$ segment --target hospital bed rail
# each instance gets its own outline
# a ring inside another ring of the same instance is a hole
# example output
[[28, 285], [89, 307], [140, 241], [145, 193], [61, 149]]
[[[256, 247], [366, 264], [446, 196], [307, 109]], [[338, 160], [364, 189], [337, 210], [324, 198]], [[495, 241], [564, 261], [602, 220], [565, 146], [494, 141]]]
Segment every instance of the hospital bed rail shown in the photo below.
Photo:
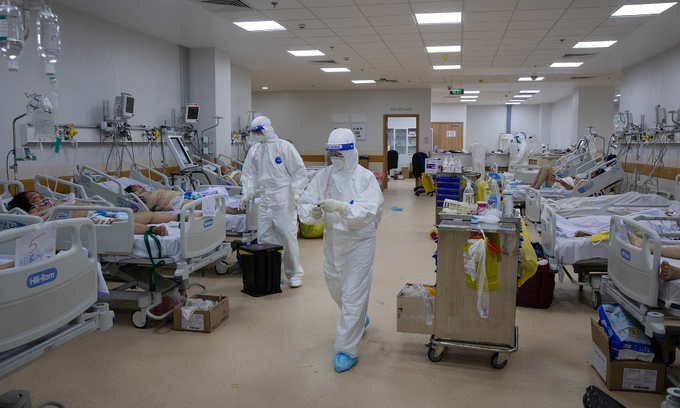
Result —
[[536, 178], [537, 172], [543, 166], [533, 165], [525, 165], [513, 164], [509, 166], [508, 172], [514, 174], [514, 181], [520, 181], [520, 184], [532, 184], [535, 178]]
[[[69, 248], [58, 252], [54, 256], [38, 262], [18, 266], [0, 271], [0, 321], [4, 322], [0, 335], [0, 380], [34, 361], [55, 348], [95, 330], [105, 331], [112, 326], [114, 316], [106, 303], [96, 303], [98, 275], [96, 257], [96, 242], [93, 223], [87, 219], [57, 221], [57, 231], [68, 233], [71, 239]], [[25, 235], [39, 231], [42, 225], [31, 225], [0, 232], [0, 246], [6, 255], [17, 239]], [[81, 236], [87, 237], [86, 241], [81, 241]], [[85, 312], [92, 307], [93, 312]], [[84, 247], [90, 248], [89, 253]]]
[[583, 147], [581, 148], [569, 153], [558, 159], [552, 167], [557, 176], [562, 177], [574, 176], [580, 172], [577, 169], [581, 168], [583, 164], [593, 161], [591, 156], [587, 148]]
[[[143, 184], [153, 187], [155, 189], [164, 189], [176, 191], [184, 191], [178, 186], [172, 185], [170, 181], [166, 175], [150, 167], [137, 162], [131, 162], [130, 168], [129, 177], [139, 181]], [[151, 176], [152, 174], [159, 178], [161, 181], [154, 180]], [[142, 172], [146, 170], [149, 175], [145, 176]]]
[[[238, 160], [224, 154], [220, 153], [215, 160], [217, 164], [232, 167], [234, 167], [230, 164], [233, 162], [237, 163], [238, 169], [240, 171], [242, 171], [244, 164], [245, 163]], [[223, 160], [223, 158], [228, 160]]]
[[[0, 187], [2, 187], [2, 192], [0, 195], [0, 199], [2, 199], [3, 203], [7, 203], [12, 200], [13, 197], [18, 193], [24, 191], [24, 185], [20, 181], [10, 180], [2, 180], [0, 183]], [[0, 211], [1, 212], [6, 210], [3, 205]], [[11, 191], [14, 190], [14, 192]]]
[[[127, 186], [116, 177], [89, 166], [85, 165], [80, 166], [79, 172], [75, 177], [78, 183], [85, 191], [86, 197], [98, 196], [109, 202], [115, 206], [129, 208], [135, 212], [140, 211], [150, 211], [145, 203], [132, 193], [127, 193], [123, 190]], [[105, 182], [113, 182], [116, 187], [112, 190], [101, 184], [102, 180]]]
[[680, 173], [675, 177], [674, 182], [674, 200], [676, 201], [680, 201]]
[[[608, 161], [603, 161], [588, 170], [588, 176], [585, 180], [584, 184], [579, 186], [575, 186], [571, 193], [571, 197], [583, 197], [595, 195], [604, 195], [604, 190], [623, 180], [625, 174], [617, 158], [615, 158]], [[600, 170], [604, 170], [604, 172], [599, 174], [594, 174]]]
[[228, 175], [222, 175], [219, 168], [220, 164], [218, 163], [213, 163], [203, 158], [193, 154], [191, 159], [201, 163], [200, 172], [188, 169], [192, 178], [196, 175], [204, 174], [205, 180], [201, 178], [196, 178], [201, 185], [206, 185], [221, 186], [225, 187], [229, 186], [233, 187], [242, 188]]

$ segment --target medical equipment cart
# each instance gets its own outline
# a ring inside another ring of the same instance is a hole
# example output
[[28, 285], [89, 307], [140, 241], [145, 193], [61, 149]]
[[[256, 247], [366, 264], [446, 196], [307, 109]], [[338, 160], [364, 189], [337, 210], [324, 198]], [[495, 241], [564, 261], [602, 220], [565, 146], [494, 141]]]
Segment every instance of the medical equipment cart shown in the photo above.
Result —
[[[433, 334], [428, 345], [428, 356], [432, 362], [441, 361], [445, 348], [456, 347], [489, 351], [494, 353], [491, 361], [493, 367], [500, 369], [506, 366], [509, 355], [518, 349], [518, 329], [515, 324], [517, 280], [520, 232], [520, 219], [516, 217], [502, 217], [500, 222], [496, 224], [481, 223], [477, 225], [471, 224], [471, 217], [462, 215], [440, 215], [445, 219], [439, 224], [436, 299], [436, 305]], [[489, 292], [488, 318], [482, 318], [477, 309], [478, 293], [466, 285], [466, 274], [464, 264], [464, 247], [468, 242], [469, 237], [480, 234], [480, 229], [500, 251], [498, 257], [498, 288]]]

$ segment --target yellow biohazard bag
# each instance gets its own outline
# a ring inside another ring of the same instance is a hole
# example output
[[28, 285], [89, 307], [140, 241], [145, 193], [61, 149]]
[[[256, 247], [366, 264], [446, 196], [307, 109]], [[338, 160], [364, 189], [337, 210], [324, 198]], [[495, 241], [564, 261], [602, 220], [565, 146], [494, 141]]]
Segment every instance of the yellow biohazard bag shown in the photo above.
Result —
[[300, 222], [300, 230], [302, 237], [307, 239], [318, 238], [323, 237], [324, 225], [322, 222], [320, 225], [310, 225]]
[[485, 181], [478, 181], [477, 184], [477, 190], [476, 201], [482, 201], [486, 202], [488, 198], [489, 192], [489, 183]]
[[534, 249], [531, 243], [526, 227], [526, 225], [523, 218], [521, 218], [521, 229], [522, 227], [520, 245], [521, 245], [520, 252], [520, 277], [518, 280], [518, 287], [520, 287], [537, 272], [538, 260]]

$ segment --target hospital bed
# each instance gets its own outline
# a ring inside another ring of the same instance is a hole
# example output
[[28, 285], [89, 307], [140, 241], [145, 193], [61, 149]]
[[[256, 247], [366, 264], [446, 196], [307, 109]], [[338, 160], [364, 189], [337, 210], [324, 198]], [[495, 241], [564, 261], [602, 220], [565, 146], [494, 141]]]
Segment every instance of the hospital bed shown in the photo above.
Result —
[[[635, 217], [638, 218], [614, 216], [611, 221], [608, 254], [609, 264], [608, 273], [603, 279], [602, 292], [614, 298], [623, 307], [626, 312], [643, 326], [648, 337], [665, 338], [669, 343], [669, 354], [665, 359], [669, 365], [674, 359], [680, 331], [680, 280], [665, 282], [658, 277], [661, 261], [666, 260], [673, 265], [680, 266], [680, 260], [660, 257], [660, 246], [664, 244], [678, 245], [680, 242], [667, 240], [670, 238], [678, 238], [680, 234], [659, 234], [640, 221], [658, 219], [678, 221], [679, 217]], [[638, 231], [637, 235], [641, 235], [643, 242], [642, 249], [629, 244], [625, 231]], [[680, 385], [677, 380], [669, 376], [676, 386]], [[650, 243], [653, 248], [653, 254], [650, 248]]]
[[[97, 254], [110, 281], [121, 283], [117, 287], [110, 289], [110, 297], [116, 299], [136, 300], [139, 308], [132, 315], [132, 323], [139, 328], [144, 328], [150, 319], [161, 320], [167, 317], [172, 311], [159, 316], [154, 315], [150, 311], [162, 302], [163, 297], [176, 290], [184, 296], [190, 287], [198, 286], [206, 289], [198, 283], [189, 284], [188, 279], [190, 274], [214, 263], [225, 274], [227, 266], [217, 262], [232, 255], [232, 244], [224, 242], [226, 234], [226, 225], [225, 200], [223, 196], [215, 196], [216, 215], [212, 217], [203, 215], [196, 217], [196, 207], [201, 201], [195, 201], [181, 208], [180, 214], [189, 216], [188, 222], [181, 216], [181, 221], [167, 224], [169, 235], [165, 237], [157, 237], [161, 244], [160, 257], [157, 245], [149, 237], [145, 243], [145, 235], [135, 235], [132, 209], [98, 206], [87, 207], [91, 211], [109, 211], [126, 212], [129, 219], [105, 225], [95, 225], [97, 241]], [[58, 206], [52, 213], [50, 219], [71, 219], [75, 211], [83, 211], [83, 207], [71, 206]], [[174, 265], [175, 269], [173, 278], [165, 278], [156, 273], [155, 291], [149, 267]], [[153, 261], [149, 257], [146, 242], [148, 242]], [[56, 239], [61, 243], [61, 236]]]
[[674, 181], [674, 199], [676, 200], [680, 200], [680, 174], [677, 174]]
[[508, 167], [508, 172], [514, 174], [514, 181], [520, 181], [520, 184], [532, 184], [535, 179], [537, 174], [541, 167], [537, 165], [523, 165], [513, 164]]
[[[598, 163], [587, 171], [588, 177], [584, 180], [584, 184], [579, 183], [571, 192], [571, 197], [582, 197], [596, 195], [605, 195], [605, 189], [613, 186], [624, 178], [625, 174], [619, 162], [617, 157], [608, 161], [603, 161]], [[595, 174], [600, 170], [604, 171], [599, 174]]]
[[[74, 219], [57, 222], [57, 232], [69, 235], [69, 243], [54, 256], [37, 262], [0, 271], [0, 319], [2, 326], [0, 333], [0, 379], [5, 378], [53, 350], [94, 330], [105, 331], [112, 326], [114, 318], [106, 303], [97, 303], [98, 268], [95, 254], [97, 245], [94, 236], [94, 226], [89, 219]], [[38, 224], [0, 231], [0, 254], [6, 261], [14, 259], [15, 243], [18, 238], [40, 230], [42, 222], [38, 217], [24, 216], [39, 220]], [[88, 237], [81, 241], [81, 236]]]
[[24, 187], [22, 183], [18, 181], [10, 181], [2, 180], [0, 183], [0, 187], [3, 189], [0, 195], [0, 199], [2, 200], [3, 204], [0, 208], [0, 212], [5, 212], [8, 210], [5, 206], [8, 202], [12, 200], [13, 196], [20, 192], [24, 192]]
[[[565, 274], [571, 282], [579, 286], [579, 291], [582, 291], [584, 286], [592, 286], [591, 301], [595, 308], [601, 304], [601, 295], [600, 290], [602, 277], [607, 271], [607, 264], [608, 251], [607, 242], [603, 240], [594, 242], [591, 236], [579, 237], [559, 237], [557, 233], [557, 215], [555, 209], [546, 206], [541, 217], [541, 237], [544, 256], [548, 259], [551, 272]], [[608, 216], [617, 215], [617, 209], [648, 209], [652, 207], [667, 208], [667, 205], [654, 205], [621, 203], [623, 204], [609, 204], [602, 207], [595, 214], [591, 213], [587, 215], [604, 215]], [[577, 281], [572, 277], [564, 265], [572, 265], [574, 272], [577, 276]]]
[[232, 179], [230, 175], [222, 175], [220, 169], [220, 165], [227, 165], [222, 162], [218, 163], [213, 163], [196, 155], [192, 155], [192, 159], [201, 164], [200, 167], [190, 173], [192, 177], [198, 180], [201, 185], [210, 185], [227, 186], [240, 187], [236, 181]]

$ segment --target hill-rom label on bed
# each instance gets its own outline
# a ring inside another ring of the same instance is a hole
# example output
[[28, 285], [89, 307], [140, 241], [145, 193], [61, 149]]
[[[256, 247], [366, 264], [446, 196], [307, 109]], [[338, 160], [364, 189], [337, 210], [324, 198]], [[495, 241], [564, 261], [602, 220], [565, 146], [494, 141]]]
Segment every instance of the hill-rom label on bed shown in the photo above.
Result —
[[621, 255], [625, 260], [630, 261], [631, 259], [631, 253], [625, 249], [622, 248], [621, 251]]

